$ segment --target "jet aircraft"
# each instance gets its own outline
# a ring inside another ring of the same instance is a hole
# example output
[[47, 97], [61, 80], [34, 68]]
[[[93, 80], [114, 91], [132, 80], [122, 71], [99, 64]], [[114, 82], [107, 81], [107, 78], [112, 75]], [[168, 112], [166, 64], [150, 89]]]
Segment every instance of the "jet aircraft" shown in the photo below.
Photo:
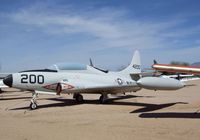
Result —
[[141, 77], [141, 70], [140, 55], [138, 51], [135, 51], [130, 65], [123, 70], [118, 72], [106, 71], [97, 68], [92, 65], [74, 64], [62, 64], [64, 63], [56, 64], [51, 66], [46, 69], [38, 70], [29, 70], [11, 74], [6, 77], [3, 81], [5, 85], [16, 88], [24, 90], [28, 90], [33, 92], [33, 94], [30, 105], [30, 109], [35, 109], [38, 107], [37, 103], [36, 98], [39, 93], [44, 94], [58, 95], [63, 94], [73, 94], [73, 98], [78, 102], [84, 102], [82, 94], [99, 94], [101, 95], [99, 99], [100, 103], [105, 103], [108, 98], [108, 94], [114, 94], [130, 92], [135, 92], [140, 90], [144, 88], [152, 90], [176, 90], [184, 87], [185, 85], [184, 83], [178, 80], [169, 78], [155, 77]]
[[164, 64], [158, 64], [154, 59], [154, 65], [153, 63], [152, 68], [158, 71], [165, 72], [180, 73], [193, 74], [200, 75], [200, 66], [180, 66], [176, 65]]
[[10, 74], [6, 73], [0, 73], [0, 93], [3, 92], [2, 89], [7, 88], [9, 87], [7, 86], [3, 83], [3, 79]]

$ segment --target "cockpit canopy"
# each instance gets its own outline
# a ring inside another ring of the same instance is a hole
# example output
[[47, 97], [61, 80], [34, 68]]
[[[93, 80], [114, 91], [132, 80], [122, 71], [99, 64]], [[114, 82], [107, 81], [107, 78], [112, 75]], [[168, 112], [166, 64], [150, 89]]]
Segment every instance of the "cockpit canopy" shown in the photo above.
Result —
[[48, 67], [47, 68], [47, 69], [60, 71], [71, 70], [87, 70], [87, 65], [83, 64], [75, 63], [56, 63], [58, 64], [54, 64]]

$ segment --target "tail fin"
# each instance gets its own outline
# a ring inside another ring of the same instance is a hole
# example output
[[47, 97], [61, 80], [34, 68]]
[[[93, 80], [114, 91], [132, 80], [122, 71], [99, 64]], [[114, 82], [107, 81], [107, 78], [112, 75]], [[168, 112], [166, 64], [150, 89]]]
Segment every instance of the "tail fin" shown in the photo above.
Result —
[[94, 67], [94, 65], [91, 58], [89, 60], [90, 62], [90, 66]]
[[154, 59], [153, 63], [156, 64], [158, 64], [156, 60]]
[[[129, 76], [133, 77], [131, 76], [135, 75], [138, 75], [138, 77], [141, 72], [141, 66], [140, 55], [139, 51], [136, 50], [134, 53], [132, 60], [129, 66], [127, 67], [123, 70], [118, 73]], [[135, 79], [134, 77], [133, 79]]]

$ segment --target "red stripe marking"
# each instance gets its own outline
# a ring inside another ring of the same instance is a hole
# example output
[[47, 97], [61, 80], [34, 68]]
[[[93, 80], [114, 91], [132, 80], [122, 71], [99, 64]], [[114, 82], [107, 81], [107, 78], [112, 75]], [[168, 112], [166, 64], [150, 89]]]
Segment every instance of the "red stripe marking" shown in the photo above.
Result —
[[177, 65], [163, 64], [155, 64], [151, 67], [158, 66], [169, 66], [173, 67], [186, 68], [195, 68], [200, 69], [200, 66], [181, 66]]

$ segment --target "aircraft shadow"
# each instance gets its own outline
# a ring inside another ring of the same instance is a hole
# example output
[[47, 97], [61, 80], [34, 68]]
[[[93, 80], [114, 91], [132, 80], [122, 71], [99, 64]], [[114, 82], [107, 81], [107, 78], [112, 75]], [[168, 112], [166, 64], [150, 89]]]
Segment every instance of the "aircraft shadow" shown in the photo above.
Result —
[[184, 102], [176, 102], [174, 103], [159, 104], [153, 104], [139, 103], [133, 103], [137, 105], [135, 106], [145, 106], [142, 108], [138, 109], [131, 112], [129, 113], [140, 113], [149, 112], [162, 109], [165, 108], [178, 104], [188, 104]]
[[[38, 109], [44, 108], [57, 107], [71, 106], [83, 104], [90, 104], [103, 105], [99, 103], [99, 100], [84, 100], [84, 102], [82, 103], [78, 103], [73, 99], [57, 98], [44, 98], [41, 100], [46, 99], [44, 100], [49, 100], [58, 102], [60, 103], [56, 103], [46, 104], [42, 105], [38, 104]], [[134, 105], [134, 103], [122, 102], [114, 102], [117, 100], [127, 99], [131, 98], [144, 97], [150, 98], [154, 96], [138, 96], [132, 95], [128, 95], [126, 96], [120, 96], [116, 98], [111, 98], [104, 104], [107, 105], [126, 105], [131, 106], [129, 105]], [[15, 108], [9, 110], [18, 110], [29, 109], [29, 106], [27, 106], [25, 107]], [[29, 98], [31, 97], [26, 97], [28, 98]], [[25, 98], [25, 97], [21, 97], [24, 98]]]
[[[126, 96], [122, 96], [117, 98], [113, 98], [109, 99], [107, 103], [104, 104], [107, 105], [115, 105], [132, 106], [139, 106], [143, 107], [143, 108], [135, 110], [129, 113], [136, 113], [147, 112], [157, 110], [171, 106], [175, 105], [176, 104], [185, 104], [187, 103], [175, 102], [177, 103], [160, 104], [154, 104], [142, 103], [128, 102], [116, 101], [118, 100], [132, 98], [141, 97], [145, 97], [143, 96], [139, 96], [130, 95]], [[43, 105], [38, 104], [38, 109], [45, 108], [58, 107], [71, 106], [76, 105], [80, 105], [80, 103], [77, 103], [74, 99], [56, 98], [47, 98], [47, 100], [50, 100], [58, 102], [58, 103], [45, 104]], [[83, 104], [90, 104], [103, 105], [99, 103], [99, 100], [84, 100]], [[29, 109], [29, 106], [27, 106], [25, 107], [15, 108], [9, 110], [18, 110]], [[151, 97], [150, 95], [149, 98]]]
[[[143, 113], [145, 112], [149, 112], [158, 110], [172, 106], [178, 104], [188, 104], [184, 102], [180, 102], [161, 104], [151, 104], [147, 103], [129, 102], [125, 102], [119, 101], [117, 100], [125, 99], [141, 97], [146, 97], [146, 96], [140, 96], [128, 95], [126, 96], [122, 96], [115, 98], [110, 98], [108, 101], [105, 105], [117, 105], [132, 106], [136, 106], [143, 107], [130, 112], [131, 113], [142, 113], [138, 116], [141, 118], [180, 118], [199, 119], [200, 117], [200, 113], [180, 112], [182, 113], [176, 112], [170, 112], [152, 113]], [[38, 104], [38, 109], [56, 107], [63, 107], [67, 106], [80, 105], [80, 103], [77, 103], [74, 99], [56, 98], [44, 98], [42, 99], [49, 100], [50, 100], [58, 102], [59, 103], [44, 104], [42, 105]], [[99, 103], [99, 100], [84, 100], [83, 104], [90, 104], [103, 105]], [[29, 106], [25, 106], [27, 107], [23, 107], [8, 109], [11, 110], [28, 110], [30, 109]], [[8, 100], [25, 99], [29, 99], [32, 97], [23, 97], [19, 98], [12, 98], [0, 99], [1, 100]], [[147, 96], [148, 97], [146, 98], [151, 98], [153, 96]]]
[[89, 100], [84, 100], [84, 102], [82, 103], [78, 103], [73, 99], [57, 98], [50, 98], [46, 100], [58, 101], [62, 102], [69, 106], [70, 105], [88, 104], [92, 104], [107, 105], [125, 105], [130, 106], [135, 105], [134, 103], [130, 102], [123, 102], [121, 101], [121, 102], [117, 100], [131, 99], [129, 98], [138, 98], [140, 97], [151, 98], [155, 96], [139, 96], [131, 95], [127, 95], [125, 96], [121, 96], [109, 98], [106, 102], [107, 103], [101, 104], [100, 103], [98, 99], [94, 100], [95, 99]]
[[9, 97], [7, 98], [12, 97], [22, 96], [19, 94], [20, 95], [16, 95], [4, 94], [0, 94], [0, 98], [2, 98]]
[[[38, 104], [38, 109], [47, 108], [49, 108], [54, 107], [52, 108], [59, 107], [72, 106], [76, 105], [85, 104], [85, 103], [90, 104], [97, 104], [98, 100], [86, 100], [82, 103], [77, 103], [75, 100], [71, 99], [62, 99], [56, 98], [52, 98], [47, 100], [58, 101], [60, 102], [58, 103], [44, 104], [42, 105]], [[8, 109], [11, 110], [28, 110], [31, 108], [28, 106], [24, 107], [23, 107]]]
[[31, 99], [31, 97], [20, 97], [10, 98], [6, 98], [2, 97], [1, 96], [0, 101], [7, 100], [12, 100], [25, 99]]
[[141, 118], [179, 118], [194, 119], [200, 119], [200, 113], [181, 112], [182, 113], [178, 112], [162, 112], [160, 113], [143, 113], [138, 116]]

